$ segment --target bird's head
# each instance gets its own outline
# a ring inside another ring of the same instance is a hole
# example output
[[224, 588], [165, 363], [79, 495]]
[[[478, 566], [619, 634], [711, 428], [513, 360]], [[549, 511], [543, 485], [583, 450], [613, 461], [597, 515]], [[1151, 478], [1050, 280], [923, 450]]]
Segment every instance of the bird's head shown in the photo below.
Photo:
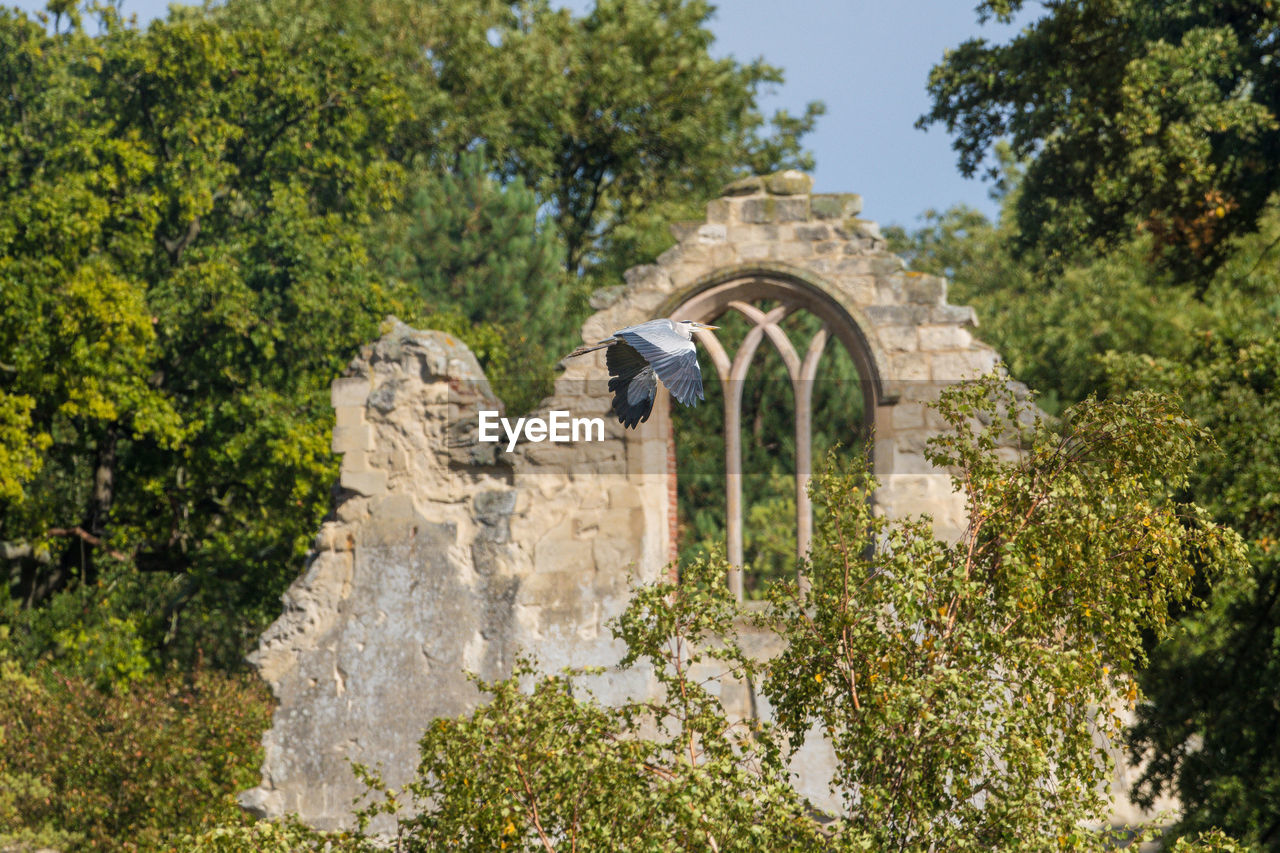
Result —
[[702, 330], [711, 331], [717, 330], [720, 327], [693, 321], [678, 321], [677, 325], [681, 326], [691, 338], [693, 332]]

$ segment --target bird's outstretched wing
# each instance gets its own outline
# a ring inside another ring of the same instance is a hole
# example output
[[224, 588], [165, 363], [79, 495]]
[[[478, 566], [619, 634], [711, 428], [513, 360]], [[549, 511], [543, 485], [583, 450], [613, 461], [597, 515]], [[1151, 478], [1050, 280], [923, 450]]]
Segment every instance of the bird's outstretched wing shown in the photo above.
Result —
[[657, 320], [615, 333], [618, 339], [627, 343], [646, 361], [676, 400], [687, 406], [696, 406], [704, 397], [700, 370], [695, 344], [676, 332], [669, 320]]
[[606, 361], [611, 377], [608, 384], [608, 390], [614, 394], [613, 410], [625, 428], [633, 428], [639, 423], [647, 421], [652, 411], [656, 392], [656, 381], [653, 368], [628, 342], [618, 340], [606, 350]]

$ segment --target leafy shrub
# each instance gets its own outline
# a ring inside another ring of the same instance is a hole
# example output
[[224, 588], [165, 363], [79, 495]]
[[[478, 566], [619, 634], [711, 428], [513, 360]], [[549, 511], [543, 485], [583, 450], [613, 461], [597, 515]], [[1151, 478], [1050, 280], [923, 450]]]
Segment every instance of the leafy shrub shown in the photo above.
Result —
[[370, 853], [379, 849], [368, 840], [345, 833], [328, 833], [316, 831], [294, 819], [279, 821], [260, 821], [256, 823], [214, 827], [194, 836], [185, 836], [175, 845], [181, 853], [241, 853], [246, 850], [258, 853], [309, 853], [314, 850], [322, 850], [326, 853]]
[[926, 454], [936, 467], [950, 472], [967, 508], [968, 527], [954, 543], [938, 539], [926, 518], [891, 522], [872, 512], [873, 479], [828, 471], [812, 483], [816, 514], [814, 545], [803, 569], [813, 587], [803, 598], [794, 590], [776, 592], [768, 621], [786, 642], [763, 686], [781, 728], [798, 741], [820, 725], [835, 752], [834, 784], [846, 803], [840, 834], [873, 850], [1114, 850], [1113, 838], [1084, 827], [1106, 825], [1111, 758], [1101, 743], [1118, 741], [1123, 710], [1141, 695], [1130, 675], [1143, 661], [1143, 637], [1166, 633], [1170, 603], [1189, 603], [1197, 574], [1211, 579], [1240, 572], [1245, 553], [1236, 533], [1212, 522], [1200, 507], [1178, 500], [1192, 456], [1209, 437], [1164, 397], [1143, 392], [1110, 403], [1087, 400], [1066, 411], [1059, 432], [1020, 414], [1018, 401], [1000, 379], [990, 378], [946, 390], [935, 408], [952, 430], [931, 439]]
[[44, 667], [26, 675], [11, 663], [0, 662], [0, 792], [0, 841], [47, 839], [70, 851], [88, 849], [134, 851], [166, 849], [169, 839], [218, 825], [233, 826], [248, 822], [231, 795], [255, 782], [261, 759], [260, 738], [270, 719], [271, 705], [265, 686], [249, 675], [202, 672], [145, 677], [113, 692], [100, 692], [89, 682]]

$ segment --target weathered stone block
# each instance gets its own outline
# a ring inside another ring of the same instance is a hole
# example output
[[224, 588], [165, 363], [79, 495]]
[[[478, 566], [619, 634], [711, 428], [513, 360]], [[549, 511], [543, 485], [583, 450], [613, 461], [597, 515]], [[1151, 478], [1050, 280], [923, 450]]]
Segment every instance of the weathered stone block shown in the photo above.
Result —
[[282, 792], [260, 788], [253, 788], [238, 794], [237, 803], [248, 813], [258, 819], [268, 819], [285, 814], [286, 810]]
[[648, 264], [630, 268], [624, 274], [624, 280], [629, 288], [638, 289], [652, 287], [660, 289], [668, 285], [665, 270], [657, 264]]
[[978, 378], [992, 371], [1000, 360], [993, 350], [975, 350], [956, 352], [944, 352], [933, 355], [932, 378], [936, 380], [954, 382]]
[[351, 471], [343, 468], [340, 478], [340, 484], [342, 488], [367, 496], [373, 496], [385, 492], [387, 485], [387, 472], [378, 470]]
[[839, 282], [841, 290], [849, 295], [853, 302], [860, 306], [868, 306], [874, 303], [876, 295], [875, 279], [870, 276], [849, 276]]
[[839, 274], [852, 276], [874, 276], [873, 258], [863, 255], [846, 257], [838, 262], [836, 269]]
[[763, 182], [767, 191], [773, 195], [786, 196], [808, 195], [812, 188], [812, 178], [797, 170], [787, 170], [782, 172], [772, 174], [764, 177]]
[[374, 467], [371, 457], [371, 452], [362, 450], [353, 450], [345, 453], [342, 462], [342, 471], [360, 472], [370, 470]]
[[780, 231], [779, 226], [770, 224], [736, 224], [727, 227], [727, 239], [734, 245], [739, 247], [743, 244], [775, 242], [780, 239]]
[[616, 303], [623, 295], [626, 289], [625, 285], [613, 285], [595, 290], [589, 297], [589, 306], [595, 310], [602, 310], [610, 307]]
[[[804, 262], [804, 267], [821, 278], [826, 278], [833, 272], [835, 264], [832, 258], [828, 257], [816, 257], [810, 256]], [[813, 244], [815, 251], [821, 244]]]
[[855, 217], [843, 219], [836, 230], [844, 239], [875, 242], [883, 242], [883, 236], [880, 230], [879, 224], [874, 221]]
[[592, 541], [588, 539], [580, 539], [573, 535], [572, 525], [568, 524], [559, 526], [542, 537], [535, 546], [534, 555], [534, 571], [538, 573], [549, 572], [591, 572], [595, 570]]
[[926, 356], [915, 353], [889, 355], [890, 361], [891, 378], [900, 382], [922, 381], [930, 379], [930, 359]]
[[909, 305], [869, 305], [864, 310], [870, 320], [878, 327], [891, 326], [915, 326], [920, 324], [928, 314], [928, 309], [921, 306]]
[[942, 278], [911, 271], [907, 271], [904, 276], [904, 294], [907, 301], [914, 303], [936, 305], [945, 300], [946, 290], [946, 280]]
[[777, 210], [778, 200], [767, 196], [766, 198], [750, 198], [742, 203], [739, 213], [740, 220], [745, 223], [770, 223], [777, 220]]
[[973, 308], [969, 306], [947, 305], [940, 305], [932, 308], [929, 314], [929, 322], [940, 324], [955, 324], [976, 328], [978, 324], [978, 318]]
[[905, 279], [901, 274], [886, 276], [879, 276], [875, 278], [877, 302], [885, 304], [896, 304], [906, 302]]
[[900, 402], [892, 407], [891, 423], [895, 430], [921, 429], [925, 427], [925, 413], [923, 405], [913, 402]]
[[881, 477], [881, 488], [876, 491], [875, 502], [888, 516], [897, 518], [921, 514], [930, 514], [936, 521], [942, 521], [952, 527], [959, 526], [956, 522], [964, 517], [964, 497], [955, 491], [949, 475], [933, 469], [929, 471], [905, 473], [891, 473]]
[[333, 430], [331, 441], [331, 452], [342, 454], [352, 451], [370, 451], [374, 449], [374, 433], [371, 425], [366, 422], [352, 425], [340, 426], [336, 425]]
[[855, 217], [862, 211], [862, 196], [857, 194], [848, 193], [844, 194], [816, 194], [811, 197], [811, 206], [812, 214], [816, 218], [831, 220], [842, 220]]
[[313, 541], [312, 547], [314, 551], [350, 551], [354, 546], [354, 539], [351, 533], [344, 525], [340, 525], [333, 522], [325, 522], [322, 526]]
[[764, 182], [760, 176], [750, 176], [732, 182], [724, 187], [721, 193], [722, 196], [733, 196], [750, 195], [765, 192]]
[[777, 199], [776, 216], [779, 222], [804, 221], [809, 219], [809, 199], [806, 195], [798, 197]]
[[697, 242], [707, 244], [723, 243], [727, 238], [727, 229], [725, 225], [719, 224], [705, 224], [698, 227], [695, 232]]
[[345, 427], [359, 425], [366, 423], [364, 414], [365, 410], [363, 406], [343, 406], [335, 408], [335, 427]]
[[[584, 342], [593, 344], [598, 341], [608, 338], [619, 326], [615, 324], [607, 324], [606, 319], [600, 316], [596, 315], [585, 322], [582, 328], [582, 335]], [[598, 357], [602, 359], [603, 355]]]
[[717, 199], [707, 203], [707, 214], [706, 221], [710, 223], [717, 223], [726, 224], [731, 221], [732, 206], [727, 199]]
[[[388, 414], [397, 407], [397, 383], [387, 383], [375, 388], [367, 397], [367, 405], [383, 414]], [[445, 375], [448, 367], [438, 367], [434, 370], [429, 370], [436, 375]], [[428, 369], [424, 363], [423, 368], [424, 375], [429, 375]]]
[[809, 241], [819, 241], [828, 240], [831, 235], [830, 229], [826, 225], [818, 224], [816, 225], [808, 225], [796, 226], [794, 230], [795, 239]]
[[811, 257], [813, 253], [813, 244], [802, 242], [784, 242], [773, 244], [772, 258], [787, 261], [795, 261]]
[[920, 348], [927, 351], [961, 349], [968, 349], [973, 341], [972, 335], [960, 326], [948, 325], [944, 326], [919, 326], [919, 334]]
[[914, 352], [918, 350], [916, 326], [882, 326], [877, 331], [880, 342], [886, 352]]
[[352, 406], [353, 407], [364, 407], [372, 386], [370, 380], [366, 377], [344, 377], [334, 381], [331, 387], [331, 403], [335, 408]]
[[906, 266], [905, 261], [897, 255], [881, 254], [877, 254], [872, 258], [871, 273], [878, 275], [890, 275], [896, 272], [905, 270]]
[[536, 574], [525, 579], [520, 592], [520, 600], [523, 605], [536, 605], [542, 607], [555, 607], [576, 601], [581, 597], [583, 591], [582, 574], [574, 571], [549, 571]]
[[639, 544], [630, 537], [615, 536], [607, 534], [592, 539], [592, 558], [599, 572], [616, 572], [620, 574], [628, 567], [638, 562], [643, 557], [643, 551]]
[[608, 505], [613, 508], [638, 508], [642, 505], [641, 500], [641, 491], [632, 483], [619, 483], [608, 487], [609, 498]]

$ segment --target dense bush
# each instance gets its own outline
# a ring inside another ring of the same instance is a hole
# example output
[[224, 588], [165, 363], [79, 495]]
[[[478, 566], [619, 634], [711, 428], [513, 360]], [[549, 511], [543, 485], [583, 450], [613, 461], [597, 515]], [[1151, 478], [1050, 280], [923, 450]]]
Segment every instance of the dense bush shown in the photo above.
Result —
[[175, 848], [182, 853], [243, 853], [248, 850], [257, 853], [307, 853], [314, 850], [322, 850], [326, 853], [374, 853], [383, 849], [368, 839], [348, 832], [322, 832], [311, 829], [293, 817], [282, 821], [261, 821], [254, 823], [217, 826], [195, 835], [184, 836], [176, 842]]
[[217, 825], [234, 826], [248, 822], [232, 795], [255, 782], [261, 760], [260, 738], [270, 719], [271, 703], [265, 687], [254, 676], [206, 672], [150, 676], [114, 691], [100, 691], [88, 682], [44, 667], [29, 675], [0, 660], [0, 842], [37, 841], [69, 850], [143, 851], [168, 849], [172, 839]]

